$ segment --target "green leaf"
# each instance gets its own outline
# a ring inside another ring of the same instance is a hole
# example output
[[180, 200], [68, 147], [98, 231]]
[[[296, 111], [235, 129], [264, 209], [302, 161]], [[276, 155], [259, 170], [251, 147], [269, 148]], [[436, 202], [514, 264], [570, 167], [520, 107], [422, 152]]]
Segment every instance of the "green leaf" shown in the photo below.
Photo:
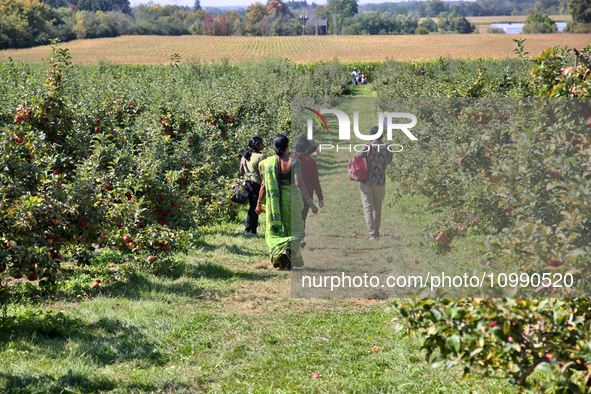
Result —
[[484, 348], [480, 347], [475, 349], [470, 353], [471, 358], [472, 357], [478, 354], [484, 350], [482, 349]]
[[556, 369], [551, 365], [548, 363], [544, 362], [539, 364], [538, 364], [535, 369], [535, 371], [546, 374], [550, 375], [554, 375], [556, 373]]
[[461, 337], [455, 334], [446, 339], [446, 346], [448, 349], [456, 354], [460, 352], [461, 344]]
[[434, 368], [438, 368], [442, 366], [447, 360], [447, 358], [445, 355], [441, 354], [439, 354], [432, 360], [431, 365]]
[[550, 190], [555, 188], [564, 186], [564, 183], [562, 182], [555, 181], [553, 182], [549, 182], [546, 186], [546, 190]]
[[435, 322], [439, 321], [441, 319], [442, 315], [437, 309], [432, 309], [428, 312], [430, 312], [432, 319]]
[[442, 325], [436, 324], [431, 325], [426, 331], [427, 335], [433, 335], [440, 331], [441, 326]]

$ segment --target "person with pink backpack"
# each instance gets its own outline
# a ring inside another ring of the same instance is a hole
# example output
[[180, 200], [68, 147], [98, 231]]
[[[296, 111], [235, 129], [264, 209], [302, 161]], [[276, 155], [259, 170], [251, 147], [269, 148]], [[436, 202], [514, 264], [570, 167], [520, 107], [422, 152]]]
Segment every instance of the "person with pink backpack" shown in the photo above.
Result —
[[[366, 158], [367, 179], [360, 181], [360, 191], [368, 232], [367, 240], [374, 240], [378, 238], [381, 221], [381, 214], [383, 201], [385, 197], [386, 173], [387, 166], [392, 162], [393, 154], [383, 142], [381, 136], [367, 145], [367, 149], [354, 155], [353, 162]], [[369, 133], [376, 136], [380, 127], [374, 126]]]

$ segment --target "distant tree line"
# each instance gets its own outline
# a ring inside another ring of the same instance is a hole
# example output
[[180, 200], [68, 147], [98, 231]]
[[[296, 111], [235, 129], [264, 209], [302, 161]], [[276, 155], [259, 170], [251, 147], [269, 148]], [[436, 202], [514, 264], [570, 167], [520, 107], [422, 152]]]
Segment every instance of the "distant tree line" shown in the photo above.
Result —
[[393, 14], [404, 14], [413, 13], [421, 17], [437, 17], [442, 13], [454, 13], [460, 16], [468, 17], [477, 16], [498, 16], [521, 15], [531, 15], [535, 13], [544, 13], [554, 15], [568, 13], [568, 0], [514, 0], [510, 1], [498, 0], [478, 0], [474, 2], [460, 1], [452, 2], [437, 0], [431, 1], [414, 1], [394, 3], [368, 4], [360, 6], [360, 12], [367, 11], [372, 11], [389, 12]]
[[[438, 0], [358, 5], [357, 0], [328, 0], [327, 5], [310, 4], [305, 1], [268, 0], [266, 4], [255, 2], [245, 9], [227, 10], [213, 8], [203, 9], [197, 0], [192, 7], [171, 5], [162, 6], [150, 2], [132, 8], [127, 0], [0, 0], [0, 49], [21, 48], [45, 44], [52, 38], [58, 38], [62, 41], [125, 35], [156, 35], [275, 36], [316, 34], [316, 25], [312, 21], [316, 19], [328, 20], [328, 34], [410, 34], [449, 33], [470, 33], [475, 30], [465, 17], [471, 16], [523, 14], [532, 15], [531, 26], [533, 32], [549, 32], [550, 26], [542, 13], [551, 14], [571, 12], [574, 23], [569, 26], [569, 31], [584, 32], [591, 20], [591, 0], [478, 0], [474, 2], [445, 2]], [[307, 23], [299, 17], [307, 14]], [[427, 18], [419, 23], [421, 16]]]

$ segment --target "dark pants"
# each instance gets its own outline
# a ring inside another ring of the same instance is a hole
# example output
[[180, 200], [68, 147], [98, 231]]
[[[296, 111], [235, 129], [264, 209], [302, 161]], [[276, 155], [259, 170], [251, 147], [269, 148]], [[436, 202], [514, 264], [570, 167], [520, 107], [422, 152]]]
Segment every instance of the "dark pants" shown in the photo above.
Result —
[[259, 216], [255, 211], [257, 203], [261, 185], [257, 183], [249, 181], [246, 181], [245, 183], [249, 191], [248, 200], [249, 198], [249, 210], [246, 217], [245, 230], [247, 232], [253, 233], [257, 233], [258, 222]]
[[[302, 197], [304, 201], [304, 207], [301, 213], [302, 219], [304, 221], [304, 225], [305, 225], [310, 206], [305, 200], [302, 195]], [[309, 196], [313, 199], [314, 193], [314, 191], [308, 191]]]

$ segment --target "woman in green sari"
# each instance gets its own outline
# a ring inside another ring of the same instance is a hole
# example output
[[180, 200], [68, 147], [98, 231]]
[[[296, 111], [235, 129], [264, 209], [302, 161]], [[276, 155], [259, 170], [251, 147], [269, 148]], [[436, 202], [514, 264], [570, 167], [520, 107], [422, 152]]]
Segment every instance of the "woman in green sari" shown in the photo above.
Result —
[[288, 157], [287, 153], [289, 142], [288, 138], [283, 134], [279, 134], [274, 137], [273, 143], [276, 154], [266, 159], [261, 163], [259, 168], [263, 176], [263, 181], [260, 191], [256, 209], [258, 214], [266, 211], [262, 209], [262, 199], [266, 199], [265, 206], [267, 214], [266, 227], [266, 241], [269, 247], [273, 266], [288, 270], [292, 267], [303, 267], [303, 262], [300, 249], [301, 242], [305, 237], [304, 223], [301, 217], [304, 201], [309, 205], [315, 215], [319, 209], [314, 205], [306, 189], [301, 173], [300, 163], [297, 158]]

